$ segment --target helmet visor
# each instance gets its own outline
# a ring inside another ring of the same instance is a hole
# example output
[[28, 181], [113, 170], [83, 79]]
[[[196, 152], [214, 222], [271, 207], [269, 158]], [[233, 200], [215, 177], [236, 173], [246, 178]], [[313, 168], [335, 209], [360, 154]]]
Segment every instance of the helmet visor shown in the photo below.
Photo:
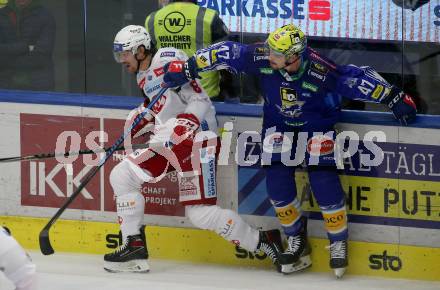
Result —
[[124, 45], [121, 43], [114, 43], [113, 46], [113, 52], [114, 58], [117, 63], [121, 63], [125, 61], [129, 58], [132, 53], [130, 50], [124, 50]]
[[285, 54], [284, 53], [277, 50], [276, 50], [269, 45], [268, 41], [266, 41], [265, 44], [266, 47], [269, 52], [269, 54], [273, 56], [278, 58], [285, 57]]
[[284, 53], [280, 51], [273, 48], [269, 43], [270, 42], [266, 40], [266, 43], [265, 41], [264, 45], [269, 53], [276, 56], [284, 56]]
[[118, 63], [122, 63], [126, 61], [133, 55], [131, 51], [124, 51], [118, 52], [114, 51], [113, 53], [115, 61]]

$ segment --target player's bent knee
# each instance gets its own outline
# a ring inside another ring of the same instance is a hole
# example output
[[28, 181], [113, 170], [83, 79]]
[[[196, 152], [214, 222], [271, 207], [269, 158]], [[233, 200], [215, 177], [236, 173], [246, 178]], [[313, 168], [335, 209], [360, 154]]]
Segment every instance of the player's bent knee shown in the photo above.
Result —
[[129, 161], [125, 160], [116, 165], [113, 169], [110, 174], [109, 180], [115, 194], [117, 196], [123, 195], [129, 192], [139, 191], [143, 182], [142, 180], [137, 177], [130, 166]]
[[120, 185], [124, 183], [123, 177], [125, 174], [126, 166], [125, 162], [120, 162], [113, 168], [110, 174], [109, 179], [110, 183], [113, 188], [114, 189], [120, 187]]

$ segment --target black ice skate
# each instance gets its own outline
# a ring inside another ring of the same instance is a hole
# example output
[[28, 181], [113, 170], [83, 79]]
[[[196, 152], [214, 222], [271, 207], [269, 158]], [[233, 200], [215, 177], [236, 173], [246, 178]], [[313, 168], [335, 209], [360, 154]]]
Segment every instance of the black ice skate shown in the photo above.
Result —
[[148, 253], [145, 236], [145, 231], [144, 233], [145, 225], [141, 229], [141, 234], [136, 235], [128, 236], [124, 244], [118, 249], [115, 252], [104, 255], [104, 269], [110, 272], [137, 272], [144, 273], [149, 271], [149, 266], [147, 262], [148, 257]]
[[282, 250], [281, 235], [278, 229], [266, 231], [260, 231], [259, 236], [259, 242], [257, 247], [257, 251], [261, 251], [265, 253], [272, 261], [272, 262], [276, 267], [278, 272], [280, 272], [280, 266], [278, 260], [279, 255]]
[[342, 240], [344, 241], [336, 241], [330, 244], [329, 248], [330, 252], [330, 267], [333, 269], [335, 274], [337, 278], [341, 278], [344, 274], [348, 265], [348, 244], [346, 240]]
[[307, 221], [304, 216], [302, 219], [302, 227], [300, 231], [297, 235], [293, 236], [289, 236], [287, 240], [288, 243], [287, 248], [279, 257], [279, 261], [282, 273], [289, 274], [294, 272], [299, 271], [308, 267], [312, 264], [310, 256], [311, 250], [307, 240]]

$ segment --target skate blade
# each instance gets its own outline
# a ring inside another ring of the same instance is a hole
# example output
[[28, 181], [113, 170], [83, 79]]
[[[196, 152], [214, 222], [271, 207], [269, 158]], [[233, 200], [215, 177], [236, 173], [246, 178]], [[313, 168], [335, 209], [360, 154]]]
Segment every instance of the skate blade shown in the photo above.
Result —
[[346, 269], [347, 268], [335, 268], [333, 269], [336, 277], [338, 279], [342, 278], [345, 273]]
[[134, 261], [122, 262], [109, 262], [105, 261], [104, 264], [104, 269], [109, 272], [112, 273], [130, 272], [131, 273], [145, 273], [149, 272], [150, 268], [147, 261], [145, 260], [132, 260]]
[[302, 256], [296, 263], [292, 264], [281, 265], [281, 273], [286, 274], [290, 274], [294, 272], [300, 271], [307, 268], [311, 266], [312, 262], [309, 254], [305, 256]]

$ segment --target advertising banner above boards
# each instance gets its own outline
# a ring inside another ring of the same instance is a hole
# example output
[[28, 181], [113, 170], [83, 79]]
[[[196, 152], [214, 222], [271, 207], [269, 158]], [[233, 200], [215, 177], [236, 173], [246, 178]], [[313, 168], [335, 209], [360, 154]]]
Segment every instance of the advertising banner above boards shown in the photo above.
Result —
[[438, 43], [440, 39], [440, 0], [321, 0], [198, 0], [198, 4], [203, 7], [207, 7], [217, 11], [230, 31], [248, 33], [268, 33], [283, 25], [292, 23], [300, 27], [308, 36], [376, 40], [434, 42]]

